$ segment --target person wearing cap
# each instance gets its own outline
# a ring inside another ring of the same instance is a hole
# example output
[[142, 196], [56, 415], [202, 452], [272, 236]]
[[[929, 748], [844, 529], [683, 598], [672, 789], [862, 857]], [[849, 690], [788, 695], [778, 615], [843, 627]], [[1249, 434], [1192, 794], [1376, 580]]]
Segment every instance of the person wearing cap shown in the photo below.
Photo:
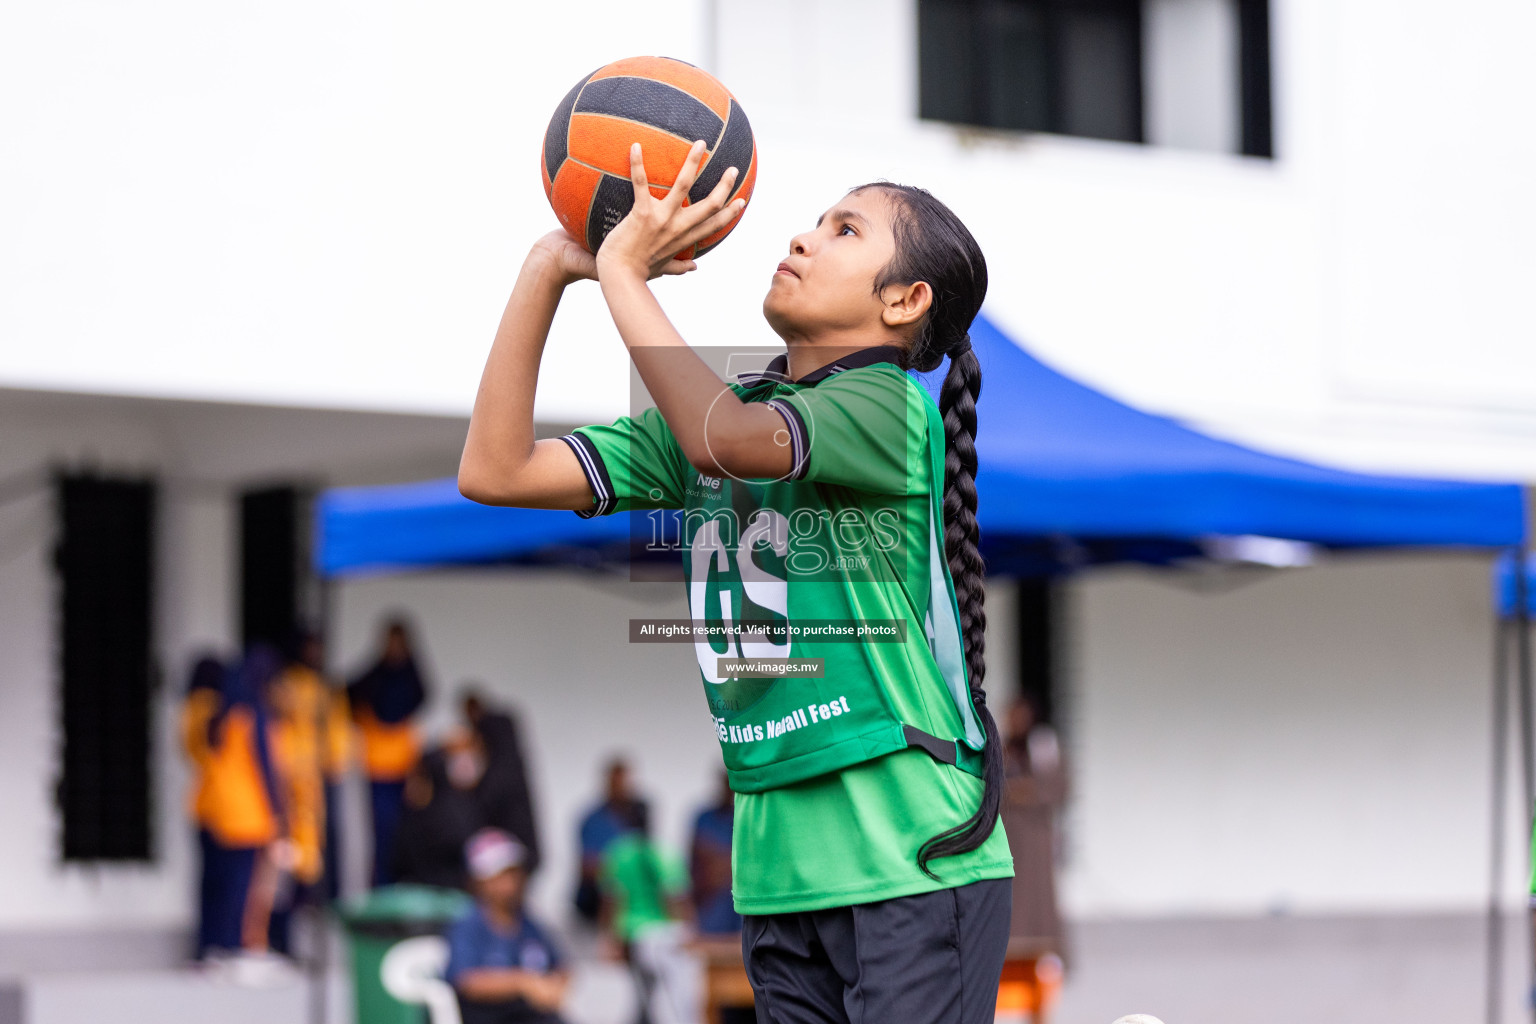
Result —
[[445, 976], [458, 995], [463, 1024], [564, 1024], [558, 1012], [569, 981], [562, 956], [546, 930], [529, 918], [523, 906], [528, 851], [522, 843], [502, 830], [487, 827], [474, 834], [466, 845], [465, 862], [476, 904], [450, 927], [447, 934], [450, 951]]

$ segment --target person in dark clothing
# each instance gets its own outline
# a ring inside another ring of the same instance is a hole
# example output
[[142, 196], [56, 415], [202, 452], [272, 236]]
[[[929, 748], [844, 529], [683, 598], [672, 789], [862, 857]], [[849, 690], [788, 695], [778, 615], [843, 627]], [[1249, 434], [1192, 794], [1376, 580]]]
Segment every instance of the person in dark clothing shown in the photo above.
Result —
[[450, 752], [434, 749], [422, 757], [405, 782], [404, 808], [395, 837], [390, 864], [391, 877], [397, 882], [467, 889], [464, 858], [465, 843], [485, 824], [474, 790], [473, 779], [466, 779], [452, 768]]
[[734, 793], [730, 790], [726, 774], [721, 772], [716, 798], [711, 805], [702, 809], [695, 819], [690, 854], [691, 893], [698, 931], [702, 935], [739, 935], [742, 927], [741, 916], [735, 912], [731, 891], [731, 843], [734, 818]]
[[204, 950], [263, 952], [268, 947], [269, 883], [287, 837], [283, 798], [269, 741], [269, 721], [263, 694], [282, 667], [281, 658], [271, 649], [259, 643], [223, 673], [217, 698], [208, 693], [211, 668], [202, 668], [203, 680], [196, 690], [207, 702], [189, 730], [202, 758], [204, 775], [197, 799], [203, 826], [202, 855], [210, 870], [205, 882], [202, 934]]
[[427, 699], [427, 688], [415, 660], [407, 624], [397, 617], [386, 624], [381, 655], [374, 665], [348, 685], [347, 697], [362, 740], [363, 762], [369, 778], [374, 839], [373, 880], [374, 886], [390, 883], [391, 844], [403, 809], [404, 784], [421, 751], [414, 718]]
[[484, 756], [484, 772], [475, 789], [486, 825], [502, 829], [517, 838], [526, 849], [526, 872], [532, 876], [542, 860], [535, 814], [517, 720], [511, 713], [491, 705], [473, 688], [465, 692], [462, 702], [464, 716], [478, 740]]
[[1031, 951], [1028, 961], [1008, 986], [1017, 990], [1012, 997], [1025, 1011], [1032, 1024], [1044, 1024], [1051, 1013], [1063, 981], [1066, 936], [1056, 897], [1055, 864], [1057, 849], [1056, 819], [1067, 796], [1067, 775], [1058, 737], [1050, 725], [1040, 721], [1035, 703], [1023, 698], [1008, 710], [1004, 748], [1005, 782], [1000, 817], [1015, 859], [1010, 935], [1012, 946]]
[[580, 852], [578, 887], [574, 897], [574, 903], [579, 915], [591, 924], [597, 924], [601, 907], [601, 893], [599, 878], [604, 853], [614, 840], [637, 829], [648, 817], [648, 805], [633, 792], [628, 762], [622, 756], [609, 760], [606, 770], [606, 791], [603, 800], [583, 817], [579, 830]]
[[477, 905], [450, 926], [446, 935], [450, 952], [444, 976], [457, 993], [463, 1024], [564, 1024], [558, 1012], [569, 981], [560, 951], [545, 929], [525, 913], [523, 898], [527, 875], [522, 865], [527, 852], [517, 840], [501, 830], [487, 828], [475, 834], [464, 849], [464, 861], [472, 880]]

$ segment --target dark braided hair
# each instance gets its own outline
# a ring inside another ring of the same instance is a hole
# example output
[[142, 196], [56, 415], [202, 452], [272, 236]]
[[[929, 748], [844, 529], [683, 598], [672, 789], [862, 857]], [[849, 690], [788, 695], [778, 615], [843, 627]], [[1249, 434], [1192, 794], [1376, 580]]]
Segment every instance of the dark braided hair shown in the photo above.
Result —
[[985, 699], [985, 613], [984, 564], [980, 554], [976, 486], [976, 403], [981, 387], [980, 365], [970, 346], [969, 329], [981, 307], [988, 283], [985, 259], [973, 236], [954, 213], [925, 189], [878, 181], [852, 190], [856, 193], [879, 189], [891, 203], [896, 253], [874, 282], [877, 295], [888, 286], [927, 281], [934, 297], [906, 354], [907, 369], [934, 371], [947, 355], [950, 364], [942, 385], [939, 404], [946, 436], [945, 473], [943, 496], [944, 546], [959, 608], [970, 693], [985, 734], [983, 792], [980, 807], [971, 818], [926, 840], [918, 852], [918, 863], [931, 878], [928, 861], [978, 848], [995, 828], [1001, 801], [1003, 766], [1000, 736]]

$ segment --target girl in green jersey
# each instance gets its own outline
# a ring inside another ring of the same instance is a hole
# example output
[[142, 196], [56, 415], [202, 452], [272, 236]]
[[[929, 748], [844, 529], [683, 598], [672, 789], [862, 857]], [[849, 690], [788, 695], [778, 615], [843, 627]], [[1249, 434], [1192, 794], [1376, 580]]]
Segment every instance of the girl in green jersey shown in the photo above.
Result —
[[[982, 377], [967, 334], [987, 289], [987, 266], [974, 238], [950, 210], [924, 190], [877, 182], [851, 191], [792, 242], [763, 303], [764, 316], [787, 345], [786, 381], [806, 388], [845, 369], [851, 385], [874, 363], [930, 372], [949, 360], [938, 409], [942, 424], [942, 521], [925, 528], [940, 565], [940, 609], [958, 617], [955, 667], [941, 674], [928, 644], [913, 645], [922, 703], [943, 704], [942, 679], [956, 679], [963, 704], [948, 735], [972, 737], [949, 751], [919, 727], [913, 749], [877, 752], [871, 759], [763, 792], [738, 792], [735, 901], [745, 917], [743, 947], [761, 1022], [991, 1021], [1007, 938], [1012, 865], [998, 822], [1002, 769], [998, 734], [983, 693], [985, 611], [976, 511], [975, 405]], [[603, 241], [595, 258], [560, 230], [538, 240], [524, 264], [486, 362], [459, 471], [461, 493], [481, 503], [590, 512], [627, 507], [682, 507], [681, 488], [641, 486], [639, 470], [617, 465], [628, 453], [581, 438], [535, 440], [533, 406], [540, 355], [563, 289], [581, 279], [597, 279], [616, 326], [660, 414], [643, 439], [679, 480], [696, 472], [705, 485], [802, 480], [847, 487], [847, 479], [816, 479], [817, 450], [791, 400], [754, 400], [751, 390], [729, 386], [688, 349], [647, 286], [649, 278], [696, 269], [672, 255], [732, 224], [745, 204], [730, 197], [738, 172], [729, 169], [706, 200], [684, 205], [706, 150], [699, 142], [665, 197], [652, 195], [638, 144], [631, 151], [634, 207]], [[857, 422], [826, 464], [859, 462]], [[928, 436], [919, 425], [911, 462], [926, 463], [940, 428], [935, 418]], [[907, 467], [931, 490], [936, 471]], [[620, 438], [634, 421], [626, 420], [602, 430]], [[885, 686], [913, 691], [914, 681], [885, 679]], [[830, 880], [818, 894], [808, 866]]]

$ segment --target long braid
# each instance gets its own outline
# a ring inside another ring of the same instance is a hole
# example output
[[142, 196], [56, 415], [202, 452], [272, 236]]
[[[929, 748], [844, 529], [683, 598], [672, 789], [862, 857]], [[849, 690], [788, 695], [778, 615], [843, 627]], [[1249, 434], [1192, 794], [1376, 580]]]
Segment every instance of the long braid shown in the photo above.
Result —
[[931, 860], [975, 850], [991, 835], [999, 815], [1003, 778], [1001, 740], [983, 688], [985, 676], [985, 565], [980, 554], [977, 509], [976, 403], [981, 391], [981, 367], [970, 346], [969, 327], [978, 313], [987, 288], [987, 268], [978, 244], [955, 214], [925, 190], [880, 181], [854, 190], [880, 189], [893, 200], [897, 255], [874, 282], [877, 294], [889, 285], [928, 281], [934, 297], [907, 353], [907, 365], [924, 372], [936, 369], [946, 356], [950, 360], [938, 402], [945, 430], [945, 475], [942, 502], [945, 551], [959, 612], [970, 696], [984, 733], [982, 799], [972, 817], [926, 840], [916, 858], [924, 873], [937, 878], [927, 865]]
[[919, 850], [918, 862], [931, 877], [928, 861], [977, 849], [990, 836], [999, 815], [1004, 765], [999, 734], [983, 688], [985, 676], [985, 566], [979, 550], [976, 485], [976, 403], [981, 391], [981, 368], [966, 335], [953, 355], [941, 389], [940, 406], [946, 434], [946, 456], [943, 504], [945, 547], [960, 616], [970, 695], [985, 735], [982, 800], [974, 816], [928, 840]]

